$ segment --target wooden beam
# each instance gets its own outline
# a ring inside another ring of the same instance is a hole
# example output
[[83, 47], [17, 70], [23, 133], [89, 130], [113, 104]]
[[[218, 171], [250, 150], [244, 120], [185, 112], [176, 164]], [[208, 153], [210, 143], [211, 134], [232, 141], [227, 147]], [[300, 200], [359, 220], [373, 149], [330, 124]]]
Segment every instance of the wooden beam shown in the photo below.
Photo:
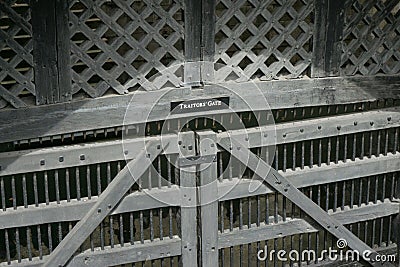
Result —
[[[227, 230], [219, 235], [219, 248], [229, 247], [244, 244], [284, 237], [299, 234], [315, 233], [322, 229], [315, 224], [302, 219], [295, 218], [269, 225], [262, 223], [258, 226], [254, 224], [251, 228], [246, 228], [247, 226], [242, 230], [237, 229], [237, 228], [232, 231]], [[344, 225], [371, 220], [388, 216], [398, 213], [398, 203], [394, 203], [387, 201], [376, 204], [370, 203], [361, 207], [349, 208], [343, 211], [335, 212], [337, 213], [330, 212], [331, 216]]]
[[71, 81], [70, 48], [69, 46], [70, 42], [68, 19], [69, 10], [67, 1], [57, 0], [31, 0], [32, 27], [34, 68], [36, 96], [36, 102], [38, 105], [58, 103], [67, 101], [72, 99], [71, 88]]
[[338, 76], [340, 72], [340, 67], [342, 51], [341, 43], [343, 34], [344, 16], [344, 7], [345, 1], [325, 0], [315, 0], [315, 22], [313, 46], [312, 73], [312, 77], [317, 77]]
[[[226, 89], [222, 90], [214, 86], [210, 86], [200, 90], [190, 90], [190, 88], [169, 89], [151, 92], [139, 92], [132, 95], [132, 102], [129, 96], [119, 96], [102, 98], [91, 100], [85, 100], [68, 103], [22, 109], [4, 109], [0, 111], [0, 143], [62, 134], [97, 129], [109, 128], [123, 125], [125, 115], [129, 105], [131, 114], [125, 124], [135, 124], [161, 120], [169, 116], [171, 102], [188, 100], [196, 98], [211, 98], [226, 95]], [[255, 86], [259, 88], [272, 109], [292, 108], [325, 105], [347, 104], [371, 101], [375, 101], [379, 99], [400, 99], [400, 76], [377, 77], [331, 78], [303, 80], [273, 81], [252, 83], [229, 84], [221, 85], [236, 93], [231, 95], [231, 109], [237, 112], [250, 110], [238, 96], [245, 95], [249, 99], [256, 110], [265, 109], [265, 101], [260, 101], [260, 94], [254, 90]], [[153, 111], [147, 116], [149, 109]], [[190, 116], [197, 115], [193, 112]], [[31, 129], [34, 124], [36, 129]], [[156, 100], [158, 104], [154, 106]]]

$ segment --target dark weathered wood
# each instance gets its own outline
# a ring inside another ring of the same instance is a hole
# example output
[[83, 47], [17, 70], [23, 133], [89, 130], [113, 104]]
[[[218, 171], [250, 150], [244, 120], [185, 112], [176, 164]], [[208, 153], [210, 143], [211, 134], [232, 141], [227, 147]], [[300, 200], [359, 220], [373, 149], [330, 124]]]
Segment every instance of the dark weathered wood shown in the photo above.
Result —
[[184, 0], [185, 20], [185, 56], [184, 77], [184, 83], [192, 85], [199, 85], [201, 79], [200, 70], [201, 50], [202, 17], [202, 1], [192, 0]]
[[202, 8], [202, 21], [201, 48], [202, 60], [203, 62], [201, 68], [201, 80], [206, 83], [214, 81], [214, 66], [215, 44], [215, 16], [216, 0], [202, 0]]
[[31, 0], [32, 18], [33, 52], [36, 93], [36, 101], [37, 105], [50, 104], [61, 102], [72, 99], [70, 75], [71, 67], [69, 63], [70, 52], [69, 48], [68, 13], [68, 5], [65, 1], [57, 0]]
[[313, 48], [312, 71], [312, 77], [316, 77], [339, 76], [339, 71], [342, 51], [341, 42], [343, 35], [344, 11], [344, 1], [326, 0], [314, 0], [315, 10], [315, 18]]
[[[260, 94], [254, 90], [254, 86], [259, 87], [272, 109], [324, 105], [347, 104], [360, 102], [373, 101], [380, 99], [400, 99], [400, 76], [378, 76], [376, 77], [332, 78], [290, 81], [273, 81], [254, 83], [230, 84], [225, 86], [240, 95], [254, 96], [251, 101], [253, 107], [257, 109], [265, 109], [265, 101], [260, 101]], [[117, 96], [113, 97], [103, 98], [90, 101], [85, 100], [69, 103], [15, 110], [0, 110], [0, 143], [55, 135], [88, 130], [109, 128], [122, 125], [130, 98], [125, 96]], [[172, 89], [167, 92], [163, 91], [145, 92], [135, 94], [129, 106], [132, 115], [126, 124], [141, 123], [145, 121], [158, 121], [168, 116], [170, 111], [170, 102], [180, 100], [187, 100], [197, 98], [219, 97], [227, 92], [211, 87], [202, 90], [192, 90], [188, 88]], [[248, 106], [241, 106], [243, 101], [232, 102], [231, 107], [233, 111], [241, 111], [248, 110]], [[154, 109], [148, 118], [146, 111]], [[155, 107], [155, 99], [159, 99], [162, 95], [161, 99]], [[230, 99], [237, 98], [233, 94]], [[35, 125], [34, 130], [31, 125]]]
[[72, 79], [71, 74], [70, 51], [70, 47], [71, 39], [70, 41], [69, 20], [69, 2], [62, 0], [55, 0], [55, 11], [56, 32], [57, 36], [56, 40], [57, 56], [58, 82], [58, 86], [57, 88], [59, 100], [56, 102], [63, 102], [72, 100]]

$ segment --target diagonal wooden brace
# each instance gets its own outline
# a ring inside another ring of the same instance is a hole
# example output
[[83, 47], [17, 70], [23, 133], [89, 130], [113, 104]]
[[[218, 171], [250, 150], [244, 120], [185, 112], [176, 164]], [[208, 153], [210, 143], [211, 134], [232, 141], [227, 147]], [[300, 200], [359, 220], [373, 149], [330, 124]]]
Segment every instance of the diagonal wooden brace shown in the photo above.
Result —
[[255, 154], [250, 151], [244, 141], [242, 142], [231, 137], [231, 144], [224, 142], [218, 142], [219, 145], [248, 167], [258, 176], [266, 182], [270, 186], [294, 203], [325, 229], [337, 238], [341, 238], [346, 240], [349, 247], [354, 250], [358, 251], [360, 254], [360, 259], [363, 258], [361, 253], [368, 252], [367, 261], [371, 266], [395, 266], [390, 263], [381, 263], [376, 261], [380, 255], [357, 237], [343, 225], [327, 213], [295, 187], [292, 183]]
[[125, 195], [127, 192], [149, 167], [157, 156], [170, 144], [168, 143], [163, 143], [163, 147], [161, 150], [161, 139], [158, 143], [156, 141], [147, 143], [145, 148], [138, 152], [136, 158], [132, 159], [118, 174], [99, 197], [96, 203], [83, 218], [79, 221], [62, 241], [50, 255], [47, 260], [43, 265], [47, 267], [61, 266], [65, 266], [72, 256], [79, 248], [81, 245], [112, 210], [113, 210]]

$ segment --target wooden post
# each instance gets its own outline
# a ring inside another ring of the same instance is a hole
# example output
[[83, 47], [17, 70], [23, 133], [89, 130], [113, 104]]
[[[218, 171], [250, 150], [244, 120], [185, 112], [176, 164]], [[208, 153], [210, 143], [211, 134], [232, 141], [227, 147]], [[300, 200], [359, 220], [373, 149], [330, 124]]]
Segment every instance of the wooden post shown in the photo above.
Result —
[[193, 86], [200, 86], [204, 83], [211, 83], [214, 79], [214, 69], [213, 65], [215, 50], [215, 14], [216, 0], [185, 0], [185, 60], [184, 83]]
[[202, 60], [203, 62], [201, 68], [201, 80], [205, 83], [210, 83], [214, 82], [214, 66], [215, 44], [215, 18], [216, 0], [202, 0], [202, 29], [201, 40]]
[[70, 42], [68, 19], [69, 10], [68, 9], [68, 1], [58, 0], [30, 0], [32, 19], [33, 50], [34, 66], [34, 76], [36, 92], [36, 102], [38, 105], [55, 103], [68, 101], [72, 99], [71, 88]]
[[341, 45], [343, 36], [344, 14], [344, 5], [345, 1], [325, 0], [314, 0], [315, 10], [315, 21], [313, 47], [312, 72], [311, 74], [313, 78], [332, 76], [338, 76], [340, 71], [340, 66], [342, 51]]
[[[180, 167], [179, 179], [181, 195], [181, 219], [179, 223], [181, 226], [181, 233], [182, 255], [180, 263], [180, 266], [185, 267], [197, 267], [197, 214], [196, 177], [196, 165], [184, 167]], [[179, 133], [179, 148], [180, 150], [179, 157], [186, 157], [195, 156], [196, 153], [195, 148], [195, 140], [193, 132], [186, 132], [184, 133]]]
[[198, 138], [199, 156], [206, 156], [215, 155], [215, 159], [213, 162], [203, 163], [199, 165], [200, 178], [198, 190], [199, 192], [200, 218], [201, 232], [201, 266], [218, 266], [218, 203], [217, 172], [217, 142], [216, 134], [212, 131], [197, 132]]
[[185, 0], [185, 42], [185, 55], [184, 78], [184, 83], [189, 85], [198, 86], [200, 85], [200, 66], [199, 64], [201, 60], [201, 41], [202, 9], [202, 1], [194, 0]]

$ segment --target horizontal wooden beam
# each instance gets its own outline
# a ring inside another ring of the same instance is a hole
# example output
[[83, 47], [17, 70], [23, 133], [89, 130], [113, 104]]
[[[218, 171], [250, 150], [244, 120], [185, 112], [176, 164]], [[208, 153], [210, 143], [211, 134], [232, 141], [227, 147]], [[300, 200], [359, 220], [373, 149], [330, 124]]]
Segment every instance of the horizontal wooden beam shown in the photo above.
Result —
[[[223, 248], [277, 238], [298, 234], [314, 233], [320, 230], [320, 227], [316, 226], [318, 224], [308, 222], [303, 219], [299, 219], [290, 219], [273, 224], [268, 225], [263, 222], [260, 226], [254, 225], [250, 228], [245, 227], [242, 231], [236, 228], [232, 231], [227, 230], [219, 235], [218, 244], [218, 248]], [[385, 202], [378, 202], [377, 204], [369, 203], [369, 205], [362, 205], [361, 207], [347, 208], [343, 211], [335, 212], [329, 212], [334, 218], [344, 225], [380, 218], [398, 213], [399, 209], [398, 203], [393, 203], [386, 199]]]
[[[331, 163], [330, 165], [322, 164], [320, 168], [316, 165], [311, 168], [307, 166], [303, 169], [298, 168], [295, 170], [279, 171], [280, 174], [287, 178], [295, 187], [300, 188], [322, 184], [326, 184], [336, 182], [375, 175], [398, 171], [400, 170], [400, 153], [377, 157], [374, 156], [370, 158], [366, 157], [352, 161], [340, 162], [337, 164]], [[219, 200], [222, 201], [271, 193], [273, 192], [266, 184], [259, 180], [233, 178], [230, 182], [227, 178], [218, 184], [218, 190]]]
[[[124, 118], [128, 107], [130, 116], [124, 123], [133, 124], [162, 120], [170, 114], [170, 102], [175, 101], [182, 101], [197, 98], [208, 98], [225, 96], [230, 91], [232, 110], [236, 112], [248, 111], [250, 102], [253, 110], [260, 110], [265, 109], [265, 102], [259, 92], [264, 95], [272, 109], [355, 103], [361, 102], [372, 101], [379, 99], [400, 99], [400, 76], [376, 76], [372, 77], [333, 78], [294, 80], [271, 81], [252, 83], [233, 83], [207, 86], [202, 90], [190, 90], [190, 88], [178, 88], [147, 92], [138, 92], [130, 96], [105, 97], [93, 100], [85, 100], [40, 107], [32, 107], [24, 109], [4, 109], [0, 111], [0, 143], [83, 131], [121, 126], [124, 122]], [[248, 103], [243, 103], [244, 98]], [[148, 110], [153, 110], [149, 115]], [[35, 125], [34, 130], [31, 125]], [[189, 114], [193, 116], [197, 114]]]
[[[70, 267], [87, 266], [91, 266], [95, 267], [100, 266], [112, 266], [135, 262], [159, 259], [181, 255], [181, 241], [179, 237], [175, 236], [172, 239], [168, 238], [161, 240], [157, 239], [153, 241], [146, 241], [142, 244], [124, 244], [124, 246], [117, 245], [112, 248], [106, 246], [104, 250], [86, 251], [75, 256], [67, 266]], [[49, 256], [44, 256], [42, 260], [38, 258], [33, 258], [32, 261], [25, 259], [20, 262], [14, 261], [10, 264], [6, 263], [0, 263], [0, 266], [17, 267], [25, 266], [34, 267], [39, 267], [43, 265], [48, 257]]]
[[[99, 197], [95, 196], [90, 199], [83, 198], [79, 201], [75, 200], [71, 200], [70, 202], [62, 201], [58, 204], [56, 202], [52, 202], [47, 205], [43, 203], [37, 206], [33, 205], [29, 205], [28, 208], [18, 207], [15, 211], [13, 208], [9, 208], [4, 211], [0, 211], [0, 229], [26, 226], [40, 224], [60, 222], [79, 221], [83, 216], [96, 202]], [[179, 198], [180, 192], [179, 188], [176, 186], [171, 186], [170, 188], [166, 187], [160, 189], [156, 188], [151, 190], [146, 189], [140, 192], [135, 192], [127, 195], [115, 209], [110, 213], [112, 215], [142, 210], [159, 208], [171, 206], [180, 206]]]
[[[248, 137], [249, 141], [249, 147], [258, 147], [270, 145], [309, 140], [318, 138], [342, 135], [396, 127], [400, 127], [400, 108], [389, 108], [391, 109], [378, 110], [345, 115], [306, 120], [254, 128], [249, 128], [245, 130], [237, 130], [218, 134], [221, 143], [230, 142], [230, 137], [234, 136], [238, 139], [244, 139]], [[27, 150], [12, 152], [0, 153], [0, 176], [22, 173], [55, 169], [86, 165], [119, 160], [131, 159], [134, 155], [128, 151], [133, 151], [139, 147], [143, 147], [145, 140], [142, 138], [131, 138], [133, 139], [117, 140], [49, 148], [41, 149]], [[164, 153], [167, 154], [175, 154], [179, 153], [177, 135], [162, 135], [163, 142], [169, 141], [170, 145]], [[146, 140], [155, 140], [160, 137], [146, 137]], [[84, 155], [85, 161], [80, 160], [81, 155]], [[269, 134], [265, 137], [264, 133]]]
[[152, 137], [127, 139], [123, 141], [119, 140], [98, 142], [56, 147], [17, 151], [0, 153], [0, 176], [22, 173], [27, 173], [32, 172], [88, 165], [113, 161], [130, 160], [137, 156], [134, 152], [139, 150], [145, 147], [145, 142], [161, 140], [163, 144], [169, 143], [170, 145], [161, 153], [166, 154], [178, 154], [179, 150], [178, 143], [178, 135], [163, 135], [162, 138], [159, 136]]
[[234, 137], [239, 140], [248, 140], [248, 147], [252, 148], [272, 145], [276, 144], [291, 143], [301, 141], [310, 140], [335, 136], [339, 136], [363, 132], [392, 128], [400, 126], [400, 107], [391, 108], [357, 113], [351, 114], [311, 119], [265, 126], [225, 132], [218, 134], [219, 143], [229, 143], [232, 137]]

